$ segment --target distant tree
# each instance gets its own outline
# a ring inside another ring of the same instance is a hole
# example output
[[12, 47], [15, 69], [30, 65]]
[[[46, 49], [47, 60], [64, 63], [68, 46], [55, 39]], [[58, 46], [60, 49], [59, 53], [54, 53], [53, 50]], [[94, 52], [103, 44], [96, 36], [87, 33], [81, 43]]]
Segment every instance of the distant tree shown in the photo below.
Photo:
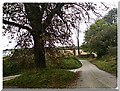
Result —
[[109, 11], [107, 15], [105, 15], [103, 19], [108, 23], [111, 24], [117, 23], [117, 8], [113, 8], [113, 9]]
[[85, 33], [85, 41], [81, 47], [86, 50], [90, 52], [93, 52], [97, 53], [98, 57], [99, 58], [106, 54], [108, 54], [108, 53], [110, 49], [110, 48], [118, 46], [117, 45], [117, 23], [116, 25], [117, 18], [114, 17], [113, 19], [112, 15], [110, 19], [111, 12], [115, 12], [116, 14], [114, 14], [114, 16], [118, 17], [115, 15], [117, 15], [117, 12], [113, 10], [115, 10], [117, 9], [113, 9], [110, 11], [109, 11], [108, 15], [106, 15], [103, 19], [97, 20], [94, 24], [93, 23], [90, 27]]
[[[6, 30], [2, 33], [4, 34], [8, 33], [12, 34], [10, 38], [12, 39], [16, 37], [17, 41], [17, 46], [21, 47], [22, 48], [26, 48], [30, 46], [30, 45], [34, 45], [34, 53], [35, 63], [37, 68], [44, 68], [46, 67], [45, 56], [45, 47], [47, 47], [48, 45], [49, 48], [54, 47], [56, 43], [67, 44], [72, 44], [72, 40], [70, 38], [72, 33], [71, 32], [72, 29], [76, 29], [77, 20], [78, 21], [80, 21], [84, 19], [90, 19], [90, 15], [89, 11], [92, 11], [94, 14], [99, 15], [95, 10], [96, 10], [96, 6], [98, 5], [90, 2], [84, 3], [4, 3], [3, 6], [3, 29]], [[17, 36], [14, 35], [17, 33]]]
[[80, 50], [79, 39], [79, 34], [80, 32], [78, 28], [77, 33], [77, 42], [78, 52], [78, 56], [80, 56]]

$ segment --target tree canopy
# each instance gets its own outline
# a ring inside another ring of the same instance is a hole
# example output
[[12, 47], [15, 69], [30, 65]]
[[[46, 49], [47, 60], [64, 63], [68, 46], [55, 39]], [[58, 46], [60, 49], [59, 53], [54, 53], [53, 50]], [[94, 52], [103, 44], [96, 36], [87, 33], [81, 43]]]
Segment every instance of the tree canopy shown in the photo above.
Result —
[[[85, 41], [83, 45], [81, 47], [87, 51], [92, 52], [98, 53], [97, 54], [99, 59], [99, 57], [101, 57], [109, 52], [110, 49], [114, 47], [117, 47], [117, 23], [116, 25], [117, 18], [117, 14], [116, 10], [118, 9], [112, 9], [112, 10], [108, 12], [108, 13], [105, 17], [101, 19], [96, 21], [95, 23], [91, 25], [89, 29], [85, 32]], [[116, 13], [113, 15], [116, 17], [111, 16], [112, 13]]]

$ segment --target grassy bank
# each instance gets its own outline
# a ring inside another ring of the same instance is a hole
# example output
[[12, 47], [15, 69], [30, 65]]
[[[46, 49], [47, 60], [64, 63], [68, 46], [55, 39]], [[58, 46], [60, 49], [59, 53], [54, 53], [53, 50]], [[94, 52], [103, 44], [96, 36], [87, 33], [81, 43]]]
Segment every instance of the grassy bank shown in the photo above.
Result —
[[117, 76], [117, 60], [116, 60], [111, 57], [103, 57], [105, 58], [97, 59], [93, 59], [89, 61], [94, 64], [99, 68], [103, 70], [116, 76]]
[[[24, 60], [20, 59], [16, 61], [14, 60], [9, 60], [11, 59], [7, 60], [4, 60], [3, 71], [3, 75], [6, 76], [13, 75], [25, 72], [29, 70], [31, 70], [35, 68], [35, 67], [33, 59], [32, 59], [28, 58], [30, 59]], [[47, 68], [49, 68], [52, 69], [50, 68], [57, 69], [75, 69], [81, 67], [81, 63], [76, 59], [72, 57], [67, 57], [69, 58], [61, 58], [54, 60], [53, 61], [49, 59], [50, 60], [46, 60]]]
[[5, 87], [9, 87], [26, 88], [68, 88], [78, 77], [79, 73], [75, 73], [67, 70], [70, 69], [75, 69], [81, 67], [81, 63], [76, 59], [72, 56], [67, 57], [62, 56], [54, 57], [55, 56], [49, 57], [51, 56], [46, 55], [46, 62], [47, 68], [45, 69], [37, 70], [37, 71], [35, 70], [34, 57], [32, 53], [30, 51], [25, 57], [24, 53], [17, 53], [12, 57], [5, 57], [3, 60], [3, 75], [6, 76], [18, 74], [22, 74], [21, 76], [11, 80], [3, 82], [3, 86]]
[[27, 72], [21, 75], [21, 76], [9, 81], [4, 82], [4, 86], [15, 86], [19, 88], [65, 88], [69, 87], [69, 85], [77, 79], [78, 74], [68, 71], [61, 69], [45, 69], [37, 71], [34, 70]]
[[61, 59], [61, 61], [59, 67], [61, 69], [76, 69], [82, 66], [79, 60], [73, 57], [69, 57], [67, 58]]

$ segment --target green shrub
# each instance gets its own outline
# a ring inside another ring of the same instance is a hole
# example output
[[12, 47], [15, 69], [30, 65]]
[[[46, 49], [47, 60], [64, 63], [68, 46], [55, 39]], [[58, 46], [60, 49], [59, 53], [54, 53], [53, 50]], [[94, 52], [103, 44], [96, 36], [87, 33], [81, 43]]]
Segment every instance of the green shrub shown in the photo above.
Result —
[[27, 50], [25, 51], [21, 49], [22, 50], [15, 50], [14, 54], [10, 57], [8, 57], [8, 56], [3, 58], [3, 76], [5, 76], [14, 75], [22, 72], [27, 70], [35, 68], [34, 60], [33, 55], [30, 50]]
[[4, 64], [3, 67], [3, 76], [13, 75], [14, 74], [18, 74], [19, 70], [18, 68], [17, 70], [16, 63], [12, 62], [4, 61], [3, 64]]

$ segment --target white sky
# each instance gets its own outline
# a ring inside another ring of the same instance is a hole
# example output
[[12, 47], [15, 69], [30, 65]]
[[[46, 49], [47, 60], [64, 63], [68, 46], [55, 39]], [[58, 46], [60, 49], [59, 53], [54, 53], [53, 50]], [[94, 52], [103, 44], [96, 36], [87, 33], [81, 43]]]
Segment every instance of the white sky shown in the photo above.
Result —
[[[12, 43], [9, 43], [9, 39], [8, 36], [3, 36], [2, 39], [2, 43], [3, 51], [5, 49], [9, 49], [14, 48], [14, 46], [16, 45], [16, 41], [15, 43], [14, 39]], [[87, 27], [86, 24], [82, 23], [80, 25], [80, 32], [81, 30], [79, 39], [80, 45], [83, 43], [84, 39], [84, 31], [85, 31]], [[111, 2], [113, 3], [109, 2], [109, 4], [107, 1], [106, 5], [109, 6], [111, 7], [109, 8], [117, 7], [117, 3], [118, 5], [117, 1], [116, 3]], [[76, 34], [74, 30], [73, 33], [72, 38], [75, 45], [77, 45], [77, 43]], [[99, 10], [99, 11], [102, 15], [103, 17], [110, 9], [107, 11], [103, 11]]]

